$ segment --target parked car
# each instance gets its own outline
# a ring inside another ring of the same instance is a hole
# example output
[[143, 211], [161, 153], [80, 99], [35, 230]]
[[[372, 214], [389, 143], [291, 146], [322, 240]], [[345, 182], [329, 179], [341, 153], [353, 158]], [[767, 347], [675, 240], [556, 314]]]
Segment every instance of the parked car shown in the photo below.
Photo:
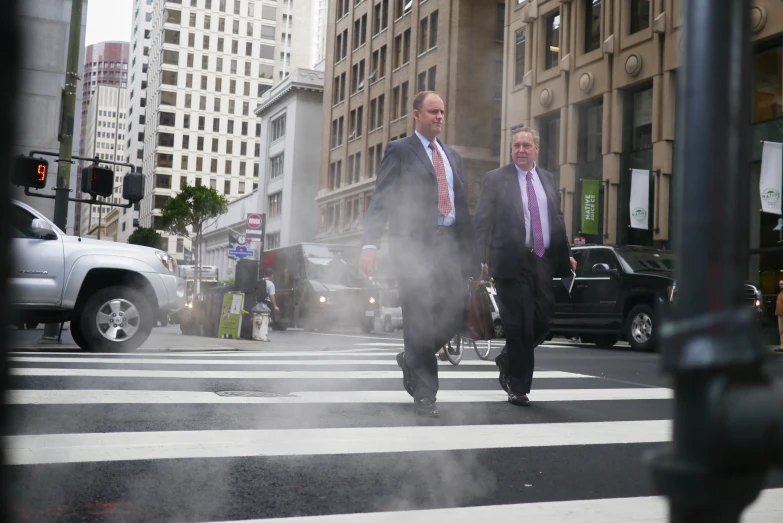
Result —
[[[674, 278], [675, 254], [671, 251], [639, 246], [619, 246], [588, 245], [572, 247], [573, 255], [577, 262], [577, 277], [570, 296], [560, 279], [553, 280], [555, 299], [555, 325], [551, 334], [582, 338], [581, 342], [604, 346], [612, 346], [622, 339], [628, 341], [632, 348], [644, 351], [653, 350], [662, 312], [676, 296], [676, 282]], [[753, 309], [758, 320], [762, 323], [765, 313], [760, 289], [749, 282], [744, 282], [743, 301]]]
[[9, 281], [15, 318], [10, 320], [18, 324], [70, 322], [70, 332], [75, 342], [85, 350], [104, 352], [122, 352], [134, 350], [144, 343], [158, 320], [180, 309], [184, 302], [185, 282], [177, 276], [176, 261], [165, 252], [148, 247], [69, 236], [36, 210], [20, 201], [12, 201], [11, 223], [13, 270]]

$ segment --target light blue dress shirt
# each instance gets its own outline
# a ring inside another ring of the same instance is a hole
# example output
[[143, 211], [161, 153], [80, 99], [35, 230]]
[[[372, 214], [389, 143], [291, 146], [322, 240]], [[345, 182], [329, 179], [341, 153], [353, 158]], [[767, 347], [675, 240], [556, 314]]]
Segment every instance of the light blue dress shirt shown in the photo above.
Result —
[[[549, 249], [551, 237], [546, 193], [534, 162], [532, 181], [537, 200], [544, 242], [545, 249]], [[527, 181], [527, 172], [515, 165], [518, 177], [524, 209], [525, 227], [526, 234], [525, 243], [526, 247], [533, 248], [533, 241], [531, 225], [531, 218], [528, 204]]]
[[[443, 160], [445, 169], [448, 186], [449, 197], [451, 205], [451, 212], [446, 216], [439, 214], [438, 221], [438, 226], [449, 226], [453, 225], [455, 218], [454, 191], [453, 171], [448, 158], [445, 152], [436, 139], [435, 144]], [[419, 138], [428, 156], [434, 167], [433, 156], [433, 152], [430, 146], [430, 140], [415, 130], [415, 135]]]
[[[437, 225], [441, 226], [450, 226], [454, 224], [455, 218], [454, 189], [454, 177], [452, 167], [446, 154], [436, 139], [435, 144], [443, 160], [448, 186], [449, 197], [451, 205], [451, 212], [446, 216], [439, 213]], [[430, 140], [415, 130], [415, 135], [419, 138], [431, 162], [433, 162], [433, 150], [429, 147]], [[363, 250], [368, 248], [377, 249], [377, 246], [371, 245], [364, 245]]]

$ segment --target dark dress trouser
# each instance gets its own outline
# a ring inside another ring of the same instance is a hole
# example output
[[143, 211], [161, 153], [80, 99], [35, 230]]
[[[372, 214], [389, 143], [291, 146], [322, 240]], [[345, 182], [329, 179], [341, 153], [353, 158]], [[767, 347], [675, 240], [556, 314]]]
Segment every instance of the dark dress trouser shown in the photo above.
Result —
[[506, 344], [496, 362], [506, 368], [509, 376], [509, 391], [526, 395], [531, 389], [534, 370], [534, 349], [545, 340], [554, 323], [554, 294], [552, 288], [552, 268], [549, 260], [527, 252], [525, 267], [521, 269], [518, 277], [496, 279], [495, 283], [497, 292], [499, 312], [503, 322], [506, 338]]
[[448, 227], [435, 234], [434, 240], [419, 252], [407, 254], [406, 269], [398, 275], [403, 319], [404, 357], [406, 365], [411, 371], [415, 400], [427, 398], [435, 401], [438, 388], [438, 363], [436, 353], [457, 333], [464, 316], [466, 284], [463, 279], [455, 227]]

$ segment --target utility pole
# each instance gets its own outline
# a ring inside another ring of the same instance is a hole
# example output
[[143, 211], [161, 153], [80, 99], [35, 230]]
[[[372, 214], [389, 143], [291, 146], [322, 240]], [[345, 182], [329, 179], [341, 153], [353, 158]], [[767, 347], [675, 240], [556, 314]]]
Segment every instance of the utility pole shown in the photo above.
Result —
[[[60, 143], [58, 166], [58, 174], [55, 191], [54, 224], [66, 232], [70, 185], [75, 112], [75, 106], [77, 94], [79, 63], [81, 47], [81, 33], [83, 0], [71, 0], [71, 13], [65, 82], [61, 102], [61, 115], [58, 138]], [[59, 328], [57, 324], [46, 324], [42, 340], [57, 341], [59, 337]]]
[[675, 241], [678, 258], [676, 295], [672, 313], [663, 321], [659, 340], [664, 371], [671, 374], [675, 393], [672, 446], [647, 455], [657, 491], [669, 499], [671, 523], [738, 523], [744, 510], [757, 498], [770, 468], [783, 466], [783, 391], [764, 367], [770, 351], [762, 344], [749, 308], [741, 304], [741, 288], [748, 267], [750, 199], [749, 171], [751, 144], [751, 0], [689, 0], [682, 4], [685, 11], [684, 50], [678, 75], [678, 141], [675, 172], [677, 203]]

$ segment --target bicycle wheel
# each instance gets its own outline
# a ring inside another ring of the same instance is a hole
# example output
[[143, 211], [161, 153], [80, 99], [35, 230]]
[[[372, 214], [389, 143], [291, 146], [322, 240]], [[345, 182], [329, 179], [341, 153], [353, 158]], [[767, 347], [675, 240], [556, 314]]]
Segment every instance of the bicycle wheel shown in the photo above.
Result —
[[[491, 344], [492, 340], [488, 340], [479, 344], [476, 343], [475, 340], [471, 340], [474, 349], [479, 358], [483, 360], [487, 360], [490, 355], [492, 347]], [[486, 345], [483, 344], [486, 343]]]
[[458, 365], [462, 358], [463, 354], [463, 345], [461, 342], [461, 336], [457, 335], [451, 340], [447, 344], [444, 348], [444, 352], [445, 352], [449, 361], [454, 365]]

